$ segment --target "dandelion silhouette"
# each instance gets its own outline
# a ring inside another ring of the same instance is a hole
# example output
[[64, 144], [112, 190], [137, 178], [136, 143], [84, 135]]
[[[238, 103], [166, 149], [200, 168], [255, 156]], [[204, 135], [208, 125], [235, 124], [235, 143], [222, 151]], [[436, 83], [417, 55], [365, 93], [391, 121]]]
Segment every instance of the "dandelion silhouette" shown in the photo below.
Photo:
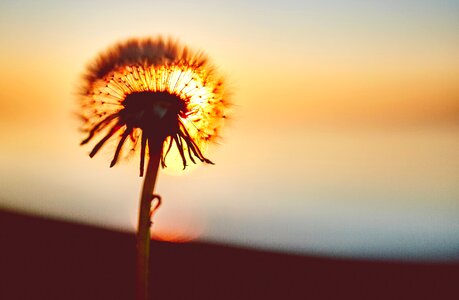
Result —
[[207, 145], [217, 137], [225, 115], [227, 104], [224, 93], [224, 83], [202, 53], [193, 53], [188, 49], [171, 40], [166, 41], [159, 37], [155, 39], [133, 39], [117, 44], [98, 56], [93, 63], [88, 66], [80, 93], [81, 110], [80, 115], [84, 122], [83, 130], [87, 135], [81, 145], [96, 141], [89, 155], [93, 157], [110, 140], [118, 141], [110, 167], [114, 166], [121, 157], [127, 157], [131, 153], [140, 153], [140, 176], [144, 176], [145, 160], [148, 158], [140, 204], [139, 221], [137, 237], [137, 299], [147, 299], [148, 259], [150, 234], [151, 202], [158, 199], [155, 209], [159, 206], [161, 198], [153, 193], [159, 165], [166, 167], [166, 158], [175, 144], [185, 169], [190, 161], [195, 164], [198, 160], [204, 163], [213, 164], [203, 153]]

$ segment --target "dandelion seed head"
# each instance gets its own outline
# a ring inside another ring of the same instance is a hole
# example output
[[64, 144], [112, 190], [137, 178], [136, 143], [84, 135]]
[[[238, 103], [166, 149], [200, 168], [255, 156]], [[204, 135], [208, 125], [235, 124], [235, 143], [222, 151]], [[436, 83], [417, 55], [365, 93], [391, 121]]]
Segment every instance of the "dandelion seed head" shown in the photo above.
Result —
[[161, 157], [162, 166], [166, 167], [166, 157], [174, 143], [185, 168], [188, 161], [195, 163], [197, 159], [206, 163], [212, 163], [203, 154], [208, 144], [216, 139], [225, 117], [228, 104], [225, 94], [223, 80], [201, 52], [194, 54], [187, 48], [174, 41], [157, 38], [155, 39], [133, 39], [115, 45], [99, 55], [87, 68], [80, 93], [80, 115], [86, 137], [81, 144], [85, 144], [97, 140], [90, 154], [92, 158], [108, 140], [117, 140], [117, 145], [111, 167], [117, 162], [119, 157], [124, 157], [140, 152], [141, 160], [141, 176], [143, 172], [144, 155], [148, 155], [147, 141], [158, 138], [164, 145]]

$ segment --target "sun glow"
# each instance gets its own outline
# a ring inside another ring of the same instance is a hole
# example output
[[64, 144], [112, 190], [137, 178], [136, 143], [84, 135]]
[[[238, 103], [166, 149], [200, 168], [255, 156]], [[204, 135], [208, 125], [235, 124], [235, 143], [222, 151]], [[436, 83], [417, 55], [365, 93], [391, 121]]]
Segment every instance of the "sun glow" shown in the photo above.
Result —
[[186, 103], [188, 111], [179, 117], [189, 125], [187, 129], [193, 138], [197, 141], [208, 141], [218, 134], [217, 131], [223, 116], [221, 111], [215, 109], [215, 105], [219, 106], [224, 104], [216, 102], [219, 85], [218, 82], [211, 84], [211, 88], [203, 84], [206, 79], [205, 69], [197, 73], [191, 68], [184, 68], [182, 69], [177, 66], [156, 68], [153, 66], [149, 67], [135, 66], [128, 66], [109, 74], [107, 79], [96, 82], [91, 93], [91, 99], [90, 104], [96, 111], [95, 117], [99, 118], [110, 113], [116, 112], [122, 107], [125, 97], [131, 93], [140, 91], [165, 92], [176, 95]]
[[185, 243], [197, 240], [201, 236], [201, 232], [197, 229], [193, 229], [187, 228], [189, 229], [179, 228], [163, 228], [152, 233], [152, 238], [158, 240], [173, 243]]

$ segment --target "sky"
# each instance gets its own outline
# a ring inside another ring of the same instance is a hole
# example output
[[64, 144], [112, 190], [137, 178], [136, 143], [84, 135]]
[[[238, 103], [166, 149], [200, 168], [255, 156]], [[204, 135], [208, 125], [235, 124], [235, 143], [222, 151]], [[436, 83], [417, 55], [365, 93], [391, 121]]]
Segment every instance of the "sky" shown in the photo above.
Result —
[[407, 260], [459, 260], [459, 1], [193, 1], [3, 1], [0, 5], [0, 153], [0, 208], [120, 230], [134, 232], [141, 184], [135, 159], [110, 169], [111, 151], [107, 150], [91, 160], [88, 156], [90, 149], [78, 146], [83, 136], [78, 130], [76, 91], [86, 66], [98, 53], [114, 43], [130, 37], [170, 36], [195, 49], [205, 51], [226, 78], [233, 108], [220, 141], [209, 149], [208, 155], [216, 166], [200, 166], [182, 175], [165, 170], [160, 172], [156, 192], [163, 196], [163, 204], [155, 216], [153, 234], [162, 239], [181, 241], [196, 239], [296, 253], [343, 257]]

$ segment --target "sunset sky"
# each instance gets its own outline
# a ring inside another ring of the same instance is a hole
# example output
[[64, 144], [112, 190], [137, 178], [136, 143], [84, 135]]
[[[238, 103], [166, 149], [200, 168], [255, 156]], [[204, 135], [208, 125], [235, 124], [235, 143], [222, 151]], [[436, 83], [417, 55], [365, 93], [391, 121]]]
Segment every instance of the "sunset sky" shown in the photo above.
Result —
[[225, 126], [221, 140], [207, 153], [216, 166], [200, 166], [182, 176], [161, 170], [156, 191], [163, 196], [163, 205], [155, 217], [154, 233], [162, 238], [184, 240], [197, 238], [240, 245], [309, 254], [390, 259], [419, 259], [436, 260], [459, 259], [459, 1], [406, 1], [207, 1], [62, 1], [2, 0], [0, 7], [0, 208], [90, 224], [123, 231], [135, 231], [139, 193], [142, 181], [138, 176], [138, 160], [130, 161], [110, 169], [111, 149], [105, 149], [99, 157], [88, 158], [89, 148], [78, 146], [83, 136], [78, 130], [76, 91], [86, 65], [101, 51], [116, 42], [131, 37], [170, 36], [195, 49], [205, 51], [226, 77], [233, 104], [232, 116]]

